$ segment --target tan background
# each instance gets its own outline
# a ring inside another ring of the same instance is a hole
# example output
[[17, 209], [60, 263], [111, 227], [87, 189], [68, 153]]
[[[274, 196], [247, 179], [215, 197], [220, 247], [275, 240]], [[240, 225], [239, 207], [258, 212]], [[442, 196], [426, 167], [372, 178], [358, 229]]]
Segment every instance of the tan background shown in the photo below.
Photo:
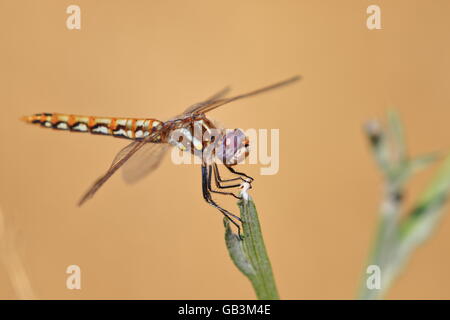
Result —
[[[75, 1], [23, 1], [0, 0], [0, 101], [1, 177], [0, 201], [8, 226], [16, 230], [17, 248], [37, 298], [214, 299], [254, 299], [252, 287], [231, 263], [224, 245], [222, 217], [202, 200], [199, 166], [175, 166], [167, 158], [160, 170], [135, 186], [126, 186], [118, 174], [81, 210], [74, 205], [94, 179], [106, 170], [116, 152], [126, 144], [125, 140], [40, 129], [17, 121], [20, 116], [43, 111], [95, 115], [168, 118], [230, 83], [237, 94], [297, 74], [305, 76], [298, 85], [227, 106], [210, 115], [230, 127], [281, 129], [281, 169], [276, 176], [259, 176], [259, 165], [247, 166], [242, 169], [256, 177], [253, 192], [282, 299], [354, 298], [376, 223], [381, 182], [360, 127], [368, 118], [381, 117], [390, 106], [399, 109], [406, 125], [411, 154], [449, 149], [450, 81], [449, 1], [165, 1], [76, 1], [82, 11], [82, 30], [70, 31], [65, 27], [66, 7]], [[450, 298], [450, 218], [446, 216], [432, 240], [417, 251], [407, 269], [391, 291], [388, 298]], [[82, 291], [65, 289], [65, 268], [72, 263], [82, 267]], [[374, 3], [381, 5], [383, 30], [368, 31], [365, 24], [367, 6]], [[0, 298], [16, 298], [5, 268], [0, 268]], [[408, 193], [414, 198], [434, 170], [418, 175]], [[226, 207], [236, 209], [232, 201], [222, 201]]]

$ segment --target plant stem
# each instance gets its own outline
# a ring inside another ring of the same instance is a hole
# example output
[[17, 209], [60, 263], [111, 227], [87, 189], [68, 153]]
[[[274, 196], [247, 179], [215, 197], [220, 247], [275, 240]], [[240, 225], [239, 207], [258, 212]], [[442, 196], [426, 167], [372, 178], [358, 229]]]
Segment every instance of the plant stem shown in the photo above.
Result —
[[450, 191], [450, 154], [433, 180], [413, 207], [407, 211], [404, 219], [400, 219], [402, 211], [403, 193], [406, 183], [414, 173], [428, 166], [437, 159], [436, 155], [431, 154], [411, 159], [406, 152], [406, 147], [403, 136], [403, 130], [399, 119], [396, 113], [388, 113], [389, 125], [384, 131], [378, 123], [373, 122], [367, 127], [367, 131], [375, 157], [385, 181], [385, 190], [380, 210], [379, 224], [372, 251], [368, 260], [368, 265], [379, 267], [381, 279], [379, 288], [369, 288], [366, 279], [366, 273], [361, 283], [359, 295], [359, 299], [381, 299], [387, 292], [417, 247], [432, 235], [437, 225]]
[[3, 215], [2, 209], [0, 207], [0, 266], [3, 264], [10, 279], [13, 288], [18, 299], [23, 299], [28, 300], [35, 299], [30, 280], [28, 277], [26, 270], [22, 261], [16, 245], [16, 230], [11, 226], [6, 224], [6, 220]]
[[258, 299], [267, 300], [275, 300], [279, 298], [270, 262], [266, 250], [256, 209], [253, 200], [248, 195], [236, 203], [239, 207], [241, 215], [243, 231], [243, 239], [240, 239], [238, 235], [232, 232], [228, 220], [224, 218], [225, 230], [225, 240], [231, 258], [237, 267], [251, 282]]

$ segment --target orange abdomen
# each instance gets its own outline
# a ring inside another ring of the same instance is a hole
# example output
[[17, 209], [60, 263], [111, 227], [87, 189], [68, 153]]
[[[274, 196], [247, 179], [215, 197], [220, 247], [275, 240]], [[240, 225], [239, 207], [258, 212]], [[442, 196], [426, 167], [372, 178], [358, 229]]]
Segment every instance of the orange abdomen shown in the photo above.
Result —
[[108, 117], [100, 117], [73, 115], [53, 113], [40, 113], [30, 116], [26, 116], [21, 119], [27, 122], [34, 124], [39, 124], [44, 127], [60, 130], [65, 130], [79, 132], [88, 132], [93, 134], [110, 135], [116, 137], [131, 139], [142, 139], [149, 135], [152, 131], [161, 128], [162, 122], [155, 119], [116, 118]]

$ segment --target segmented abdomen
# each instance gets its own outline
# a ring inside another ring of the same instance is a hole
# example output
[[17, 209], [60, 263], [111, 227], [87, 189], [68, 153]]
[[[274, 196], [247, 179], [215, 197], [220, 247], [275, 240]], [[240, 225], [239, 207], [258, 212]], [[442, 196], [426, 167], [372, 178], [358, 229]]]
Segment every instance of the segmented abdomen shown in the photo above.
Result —
[[44, 127], [62, 130], [66, 130], [78, 132], [89, 132], [93, 134], [110, 135], [116, 137], [132, 139], [142, 139], [149, 135], [152, 131], [161, 128], [162, 122], [155, 119], [114, 118], [110, 117], [100, 117], [73, 115], [53, 113], [40, 113], [29, 116], [23, 117], [23, 120], [29, 123], [39, 124]]

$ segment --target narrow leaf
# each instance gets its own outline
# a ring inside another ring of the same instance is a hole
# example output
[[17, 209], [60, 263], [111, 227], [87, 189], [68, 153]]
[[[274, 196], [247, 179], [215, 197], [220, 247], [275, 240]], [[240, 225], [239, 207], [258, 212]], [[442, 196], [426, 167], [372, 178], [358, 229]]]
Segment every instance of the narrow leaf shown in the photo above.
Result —
[[255, 205], [250, 196], [246, 195], [243, 199], [238, 202], [241, 215], [243, 231], [243, 239], [241, 240], [237, 235], [232, 233], [228, 221], [225, 221], [225, 238], [227, 247], [232, 260], [237, 267], [251, 282], [258, 299], [271, 300], [279, 299], [270, 261], [267, 254]]

